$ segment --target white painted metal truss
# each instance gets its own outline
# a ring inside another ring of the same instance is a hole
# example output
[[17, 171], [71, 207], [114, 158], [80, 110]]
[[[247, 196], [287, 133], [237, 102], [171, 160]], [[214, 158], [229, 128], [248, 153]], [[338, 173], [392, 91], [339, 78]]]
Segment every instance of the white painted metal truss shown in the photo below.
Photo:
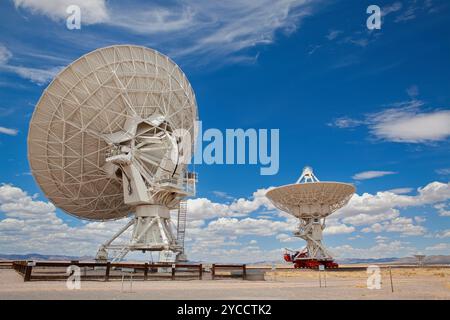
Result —
[[195, 194], [195, 174], [188, 173], [186, 164], [181, 161], [192, 150], [195, 143], [194, 125], [197, 118], [197, 107], [193, 89], [181, 69], [167, 57], [154, 50], [138, 46], [122, 45], [98, 49], [81, 57], [60, 72], [44, 92], [33, 113], [28, 136], [28, 157], [33, 175], [45, 194], [55, 205], [71, 215], [90, 220], [102, 220], [118, 219], [139, 211], [134, 220], [133, 239], [128, 249], [151, 250], [158, 248], [169, 250], [179, 247], [170, 229], [168, 210], [177, 209], [183, 197]]
[[306, 166], [296, 184], [286, 185], [271, 190], [266, 193], [266, 197], [273, 203], [275, 207], [300, 219], [297, 230], [294, 235], [303, 239], [307, 242], [308, 259], [328, 260], [332, 259], [331, 255], [322, 243], [326, 217], [346, 205], [356, 190], [353, 185], [349, 184], [334, 182], [320, 182], [314, 174], [312, 168]]

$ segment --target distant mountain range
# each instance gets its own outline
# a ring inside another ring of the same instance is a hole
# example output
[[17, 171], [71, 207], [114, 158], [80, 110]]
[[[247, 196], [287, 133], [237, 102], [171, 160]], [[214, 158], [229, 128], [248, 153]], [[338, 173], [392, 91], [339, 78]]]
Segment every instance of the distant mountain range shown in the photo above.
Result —
[[[0, 260], [25, 260], [48, 261], [68, 261], [72, 260], [87, 261], [93, 261], [95, 258], [91, 256], [80, 256], [82, 257], [59, 255], [49, 255], [33, 253], [28, 254], [0, 254]], [[371, 259], [359, 259], [353, 258], [341, 259], [337, 259], [338, 264], [393, 264], [404, 265], [417, 264], [417, 259], [414, 257], [406, 257], [402, 258], [394, 257], [389, 258]], [[424, 264], [428, 265], [445, 264], [450, 264], [450, 255], [431, 255], [425, 257]], [[253, 263], [249, 263], [249, 265], [262, 265], [260, 264], [270, 265], [274, 263], [279, 264], [281, 260], [279, 261], [264, 261]]]
[[366, 259], [350, 258], [336, 259], [336, 262], [340, 264], [369, 264], [374, 263], [372, 264], [388, 263], [392, 263], [397, 261], [401, 258], [393, 257], [389, 257], [391, 258], [381, 258], [377, 259], [373, 258], [372, 259], [368, 258]]
[[[358, 259], [354, 258], [344, 259], [337, 259], [337, 262], [341, 264], [386, 264], [407, 265], [413, 265], [417, 264], [417, 259], [414, 257], [405, 257], [401, 258], [395, 257], [390, 258], [370, 259]], [[423, 263], [428, 265], [445, 264], [450, 264], [450, 255], [429, 255], [431, 256], [426, 256]]]
[[[424, 264], [432, 265], [435, 264], [450, 264], [450, 255], [433, 255], [429, 256], [426, 256], [424, 260]], [[404, 257], [406, 258], [401, 258], [395, 261], [395, 264], [416, 264], [418, 260], [414, 257]]]
[[[362, 264], [366, 265], [371, 264], [381, 264], [404, 265], [416, 265], [418, 260], [414, 257], [405, 257], [401, 258], [395, 257], [390, 257], [388, 258], [377, 258], [379, 259], [371, 258], [362, 259], [354, 258], [346, 258], [336, 259], [337, 263], [342, 265], [353, 264]], [[424, 264], [433, 265], [450, 264], [450, 255], [431, 255], [425, 257]], [[281, 259], [276, 261], [260, 261], [252, 263], [247, 263], [250, 265], [267, 265], [278, 264], [278, 265], [282, 262]], [[290, 263], [284, 263], [287, 265]]]

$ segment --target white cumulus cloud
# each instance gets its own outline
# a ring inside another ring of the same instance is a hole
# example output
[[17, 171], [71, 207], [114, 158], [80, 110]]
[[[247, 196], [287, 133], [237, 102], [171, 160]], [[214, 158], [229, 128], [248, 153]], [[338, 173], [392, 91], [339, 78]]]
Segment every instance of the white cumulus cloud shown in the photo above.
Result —
[[412, 255], [416, 253], [417, 249], [405, 242], [396, 240], [392, 241], [381, 241], [370, 247], [362, 248], [358, 248], [348, 244], [330, 248], [334, 254], [338, 257], [353, 258], [376, 258], [397, 257], [401, 257], [408, 256]]
[[365, 229], [366, 232], [397, 232], [409, 235], [421, 233], [425, 231], [424, 227], [417, 224], [420, 220], [405, 220], [400, 215], [400, 210], [405, 208], [418, 207], [426, 205], [434, 205], [441, 215], [445, 215], [445, 207], [442, 203], [450, 199], [450, 183], [432, 182], [422, 188], [418, 188], [416, 195], [397, 194], [388, 191], [378, 192], [376, 194], [364, 193], [362, 195], [356, 194], [351, 198], [347, 206], [339, 210], [333, 214], [332, 218], [354, 226], [370, 226]]
[[[273, 239], [274, 244], [281, 246], [287, 242], [302, 241], [292, 236], [292, 232], [296, 229], [298, 223], [297, 219], [285, 213], [277, 212], [265, 199], [264, 194], [269, 189], [259, 189], [249, 198], [237, 199], [228, 204], [216, 203], [205, 198], [193, 199], [188, 202], [188, 220], [186, 234], [187, 251], [191, 259], [206, 261], [260, 261], [274, 257], [279, 260], [280, 249], [269, 249], [259, 248], [260, 241], [249, 243], [248, 236], [257, 241], [258, 237]], [[39, 200], [18, 187], [6, 184], [0, 186], [0, 212], [3, 216], [0, 220], [0, 252], [11, 253], [25, 253], [34, 252], [73, 255], [94, 255], [98, 246], [109, 238], [126, 223], [127, 219], [108, 222], [88, 222], [72, 226], [56, 214], [56, 209], [51, 203]], [[402, 195], [384, 191], [373, 194], [355, 195], [350, 201], [349, 205], [335, 213], [327, 221], [324, 233], [329, 236], [356, 232], [359, 226], [363, 232], [382, 233], [396, 233], [406, 236], [423, 235], [426, 231], [423, 217], [402, 217], [400, 209], [430, 204], [445, 211], [445, 203], [450, 197], [450, 185], [439, 182], [433, 182], [418, 190], [416, 195]], [[378, 243], [376, 247], [364, 253], [366, 255], [377, 254], [388, 245], [385, 256], [397, 248], [393, 243]], [[361, 253], [363, 249], [350, 249], [349, 254]], [[250, 247], [261, 256], [250, 257]], [[447, 233], [441, 232], [439, 236], [444, 237]], [[127, 234], [122, 240], [127, 241]], [[239, 258], [240, 250], [243, 254]]]
[[377, 137], [384, 140], [396, 142], [418, 143], [438, 141], [444, 140], [450, 136], [450, 110], [437, 110], [428, 112], [424, 112], [417, 110], [408, 108], [406, 109], [391, 109], [372, 115], [370, 129], [373, 134]]
[[[400, 143], [427, 143], [443, 141], [450, 137], [450, 110], [447, 108], [428, 110], [423, 109], [424, 102], [414, 99], [408, 101], [400, 102], [391, 104], [390, 108], [377, 112], [368, 114], [362, 119], [356, 119], [348, 117], [342, 117], [336, 119], [328, 125], [339, 128], [346, 129], [361, 126], [366, 126], [374, 138], [381, 140]], [[409, 94], [416, 94], [409, 88]]]

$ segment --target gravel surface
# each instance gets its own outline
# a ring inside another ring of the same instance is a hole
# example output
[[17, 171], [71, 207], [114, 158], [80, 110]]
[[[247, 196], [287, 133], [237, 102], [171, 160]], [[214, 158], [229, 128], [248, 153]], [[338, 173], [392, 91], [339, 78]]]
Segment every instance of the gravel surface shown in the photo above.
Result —
[[394, 293], [391, 292], [390, 281], [387, 274], [382, 273], [382, 288], [378, 290], [369, 290], [366, 285], [367, 277], [364, 272], [356, 272], [352, 274], [346, 271], [344, 276], [339, 273], [327, 273], [327, 287], [319, 287], [318, 273], [313, 271], [281, 272], [267, 272], [265, 281], [222, 280], [154, 281], [134, 281], [131, 293], [129, 282], [125, 283], [123, 293], [121, 281], [104, 282], [100, 281], [82, 281], [80, 290], [68, 290], [65, 281], [40, 281], [24, 282], [21, 276], [12, 270], [0, 270], [0, 299], [132, 299], [171, 299], [184, 300], [207, 299], [254, 299], [258, 300], [271, 299], [450, 299], [450, 277], [447, 271], [434, 270], [429, 272], [421, 271], [414, 271], [401, 272], [397, 271], [393, 272]]

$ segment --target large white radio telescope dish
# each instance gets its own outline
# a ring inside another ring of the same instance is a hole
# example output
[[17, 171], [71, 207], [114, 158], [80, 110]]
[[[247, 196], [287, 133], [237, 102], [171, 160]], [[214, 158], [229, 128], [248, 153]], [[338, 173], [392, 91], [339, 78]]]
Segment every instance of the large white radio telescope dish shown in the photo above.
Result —
[[197, 119], [197, 107], [194, 93], [185, 75], [175, 63], [157, 51], [143, 47], [127, 45], [121, 45], [98, 49], [83, 56], [71, 64], [58, 74], [43, 93], [34, 111], [28, 134], [28, 156], [32, 173], [44, 193], [55, 205], [71, 215], [90, 220], [105, 220], [121, 218], [132, 213], [136, 214], [132, 244], [127, 250], [177, 250], [170, 228], [168, 210], [177, 208], [182, 198], [194, 193], [195, 176], [187, 172], [186, 157], [195, 142], [194, 126]]

